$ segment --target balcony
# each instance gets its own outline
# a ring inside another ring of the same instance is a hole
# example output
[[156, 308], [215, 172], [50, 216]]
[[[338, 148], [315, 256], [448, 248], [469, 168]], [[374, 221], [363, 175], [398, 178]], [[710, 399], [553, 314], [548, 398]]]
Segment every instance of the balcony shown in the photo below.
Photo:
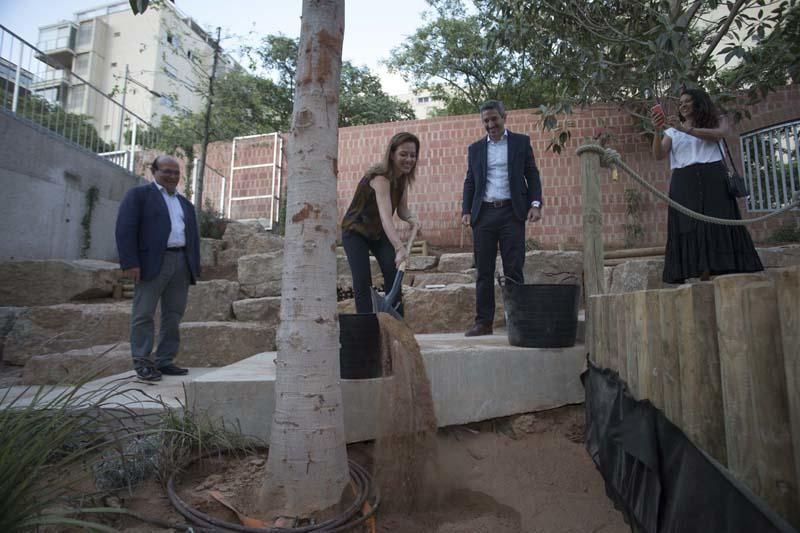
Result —
[[60, 66], [70, 67], [75, 53], [77, 26], [71, 23], [67, 25], [57, 26], [53, 26], [40, 29], [40, 38], [37, 47], [40, 51], [45, 52], [37, 58], [57, 68]]

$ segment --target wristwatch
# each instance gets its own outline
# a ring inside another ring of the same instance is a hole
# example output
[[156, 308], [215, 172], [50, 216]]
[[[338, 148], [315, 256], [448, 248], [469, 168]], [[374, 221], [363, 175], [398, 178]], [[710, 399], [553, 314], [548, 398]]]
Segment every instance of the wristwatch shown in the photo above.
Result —
[[539, 201], [534, 200], [533, 202], [532, 200], [531, 206], [534, 208], [540, 208], [541, 206], [541, 202]]

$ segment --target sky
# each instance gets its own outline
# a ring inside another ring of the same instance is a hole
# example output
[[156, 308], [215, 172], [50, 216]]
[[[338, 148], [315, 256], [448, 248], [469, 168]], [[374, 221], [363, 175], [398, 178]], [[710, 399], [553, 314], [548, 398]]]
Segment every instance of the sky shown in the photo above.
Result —
[[[389, 74], [379, 62], [388, 58], [391, 50], [401, 44], [421, 24], [421, 15], [428, 7], [426, 0], [405, 0], [401, 2], [390, 2], [386, 0], [346, 0], [343, 58], [360, 66], [365, 65], [380, 76], [385, 91], [393, 95], [410, 91], [399, 76]], [[247, 37], [253, 30], [256, 35], [281, 34], [291, 37], [299, 37], [302, 0], [176, 0], [176, 6], [206, 29], [214, 33], [217, 26], [222, 28], [223, 48], [232, 52], [241, 41], [235, 36]], [[35, 46], [38, 39], [38, 27], [66, 20], [72, 20], [74, 12], [93, 8], [109, 3], [97, 0], [0, 0], [0, 23]]]

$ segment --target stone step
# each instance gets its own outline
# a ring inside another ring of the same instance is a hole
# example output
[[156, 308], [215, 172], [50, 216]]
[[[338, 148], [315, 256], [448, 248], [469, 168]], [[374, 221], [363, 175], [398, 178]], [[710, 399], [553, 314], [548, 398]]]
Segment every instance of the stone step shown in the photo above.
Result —
[[[583, 390], [579, 377], [584, 367], [586, 349], [582, 343], [570, 348], [550, 349], [524, 348], [509, 346], [504, 331], [499, 331], [490, 336], [466, 338], [461, 334], [442, 334], [416, 335], [431, 384], [435, 412], [440, 427], [547, 409], [583, 401]], [[226, 367], [205, 373], [188, 382], [187, 401], [200, 413], [204, 413], [232, 427], [239, 427], [246, 434], [268, 440], [274, 403], [275, 365], [276, 352], [268, 352], [253, 356]], [[390, 378], [342, 380], [342, 388], [346, 438], [348, 442], [356, 442], [375, 438], [382, 388]]]

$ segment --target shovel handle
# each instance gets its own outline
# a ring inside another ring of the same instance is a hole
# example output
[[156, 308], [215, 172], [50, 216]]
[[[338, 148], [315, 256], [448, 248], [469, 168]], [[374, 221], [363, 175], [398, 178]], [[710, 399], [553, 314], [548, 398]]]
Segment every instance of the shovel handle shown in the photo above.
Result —
[[[413, 225], [411, 234], [409, 238], [406, 251], [408, 256], [410, 257], [413, 244], [413, 242], [417, 234], [419, 229], [419, 225]], [[404, 260], [398, 267], [398, 271], [405, 271], [407, 264], [407, 260]]]

